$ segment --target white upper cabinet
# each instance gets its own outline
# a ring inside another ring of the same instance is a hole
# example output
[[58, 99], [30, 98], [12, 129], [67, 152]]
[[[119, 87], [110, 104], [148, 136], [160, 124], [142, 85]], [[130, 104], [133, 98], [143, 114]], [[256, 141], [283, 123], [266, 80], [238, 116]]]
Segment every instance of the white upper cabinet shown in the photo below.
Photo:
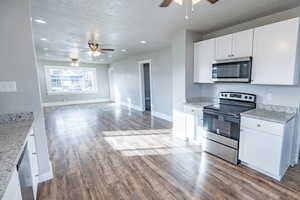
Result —
[[201, 83], [212, 83], [212, 65], [214, 61], [215, 53], [215, 39], [210, 39], [212, 40], [209, 40], [198, 42], [194, 44], [194, 82]]
[[236, 33], [233, 34], [232, 49], [232, 58], [237, 58], [248, 57], [252, 56], [253, 48], [253, 34], [254, 30], [252, 29], [250, 30], [248, 30]]
[[216, 38], [216, 57], [215, 55], [216, 60], [220, 60], [229, 59], [232, 57], [232, 41], [233, 37], [232, 33], [231, 35], [221, 36], [223, 37]]
[[217, 38], [216, 39], [216, 60], [221, 60], [239, 58], [252, 56], [253, 38], [253, 29], [249, 30], [248, 30], [228, 35]]
[[256, 28], [254, 31], [253, 63], [252, 78], [252, 84], [259, 84], [282, 85], [293, 85], [298, 84], [298, 75], [299, 77], [298, 68], [300, 63], [297, 63], [296, 58], [298, 45], [299, 31], [299, 18], [296, 18], [276, 23]]

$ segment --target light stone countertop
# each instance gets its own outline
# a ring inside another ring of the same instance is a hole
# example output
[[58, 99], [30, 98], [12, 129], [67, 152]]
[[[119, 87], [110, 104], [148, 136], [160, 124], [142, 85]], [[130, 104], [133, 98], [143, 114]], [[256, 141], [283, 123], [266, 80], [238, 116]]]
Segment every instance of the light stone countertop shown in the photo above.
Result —
[[184, 106], [193, 107], [191, 108], [197, 109], [201, 109], [201, 110], [206, 106], [215, 104], [217, 101], [216, 99], [208, 97], [197, 97], [199, 98], [195, 98], [187, 99], [187, 100], [184, 104]]
[[277, 123], [284, 124], [286, 123], [294, 117], [296, 116], [296, 112], [288, 112], [282, 111], [268, 110], [260, 108], [257, 108], [243, 113], [241, 113], [241, 116], [258, 119]]
[[23, 151], [25, 144], [26, 139], [28, 135], [29, 131], [32, 126], [33, 120], [27, 120], [15, 122], [7, 123], [0, 124], [0, 199], [2, 198], [10, 180], [12, 173], [16, 166], [20, 156]]
[[191, 108], [198, 109], [202, 109], [206, 106], [215, 104], [213, 103], [215, 102], [211, 102], [207, 101], [208, 102], [192, 102], [188, 103], [188, 102], [184, 104], [184, 106], [193, 107]]

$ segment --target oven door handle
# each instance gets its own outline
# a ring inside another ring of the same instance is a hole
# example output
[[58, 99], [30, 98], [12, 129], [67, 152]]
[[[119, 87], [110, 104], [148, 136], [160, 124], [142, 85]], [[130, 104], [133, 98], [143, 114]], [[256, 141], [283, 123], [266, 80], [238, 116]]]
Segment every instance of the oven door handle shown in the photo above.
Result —
[[203, 113], [204, 114], [216, 115], [220, 115], [221, 114], [216, 111], [215, 112], [210, 110], [205, 110], [204, 108]]
[[218, 113], [216, 110], [216, 112], [209, 110], [203, 110], [203, 118], [205, 121], [205, 117], [204, 114], [211, 115], [213, 115], [218, 116], [218, 120], [220, 115], [224, 122], [225, 121], [236, 123], [240, 123], [240, 119], [239, 117], [235, 117], [230, 115]]

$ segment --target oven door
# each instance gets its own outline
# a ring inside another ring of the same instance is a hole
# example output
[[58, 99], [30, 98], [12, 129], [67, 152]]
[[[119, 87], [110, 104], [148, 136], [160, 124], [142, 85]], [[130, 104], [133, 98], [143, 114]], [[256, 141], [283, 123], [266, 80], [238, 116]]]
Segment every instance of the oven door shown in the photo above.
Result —
[[208, 110], [204, 110], [204, 129], [209, 132], [212, 133], [234, 140], [238, 141], [239, 140], [240, 130], [240, 118], [234, 117], [229, 115], [221, 114], [217, 112]]
[[213, 64], [212, 71], [212, 80], [215, 82], [250, 82], [251, 80], [251, 68], [252, 60], [253, 59], [249, 58], [245, 60], [235, 61], [225, 61], [221, 63], [219, 63]]

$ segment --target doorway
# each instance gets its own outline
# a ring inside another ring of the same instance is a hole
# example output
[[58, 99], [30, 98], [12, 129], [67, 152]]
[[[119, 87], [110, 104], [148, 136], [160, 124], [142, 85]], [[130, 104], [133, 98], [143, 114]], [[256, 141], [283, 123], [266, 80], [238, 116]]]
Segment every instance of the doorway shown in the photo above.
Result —
[[144, 60], [146, 61], [142, 61], [139, 63], [140, 67], [140, 78], [141, 84], [140, 82], [141, 89], [140, 94], [141, 92], [141, 100], [142, 110], [144, 111], [151, 112], [152, 108], [152, 100], [151, 75], [151, 60]]

